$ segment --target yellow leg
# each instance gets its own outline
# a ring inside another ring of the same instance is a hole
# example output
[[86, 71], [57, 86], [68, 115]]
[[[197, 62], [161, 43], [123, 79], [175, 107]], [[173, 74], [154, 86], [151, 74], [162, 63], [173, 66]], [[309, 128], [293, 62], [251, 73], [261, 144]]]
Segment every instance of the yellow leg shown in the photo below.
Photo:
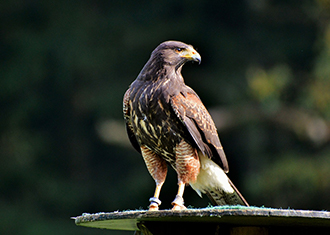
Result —
[[172, 210], [182, 210], [187, 208], [184, 206], [183, 195], [185, 187], [185, 184], [183, 182], [179, 182], [178, 185], [179, 185], [178, 190], [178, 192], [173, 202], [172, 203], [173, 207]]
[[159, 198], [160, 193], [163, 183], [159, 184], [157, 184], [156, 187], [154, 194], [154, 197]]
[[150, 203], [149, 207], [149, 211], [155, 211], [159, 209], [159, 204], [160, 206], [161, 202], [159, 199], [160, 192], [162, 187], [163, 183], [160, 183], [156, 185], [156, 190], [155, 188], [154, 196], [149, 199]]

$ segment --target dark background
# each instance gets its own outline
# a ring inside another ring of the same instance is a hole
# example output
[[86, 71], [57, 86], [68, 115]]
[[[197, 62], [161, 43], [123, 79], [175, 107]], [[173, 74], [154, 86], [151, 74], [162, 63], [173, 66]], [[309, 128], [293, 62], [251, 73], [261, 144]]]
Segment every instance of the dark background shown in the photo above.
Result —
[[[149, 197], [153, 195], [154, 183], [141, 157], [130, 145], [126, 136], [122, 114], [122, 96], [147, 61], [152, 50], [162, 41], [173, 39], [192, 44], [202, 56], [202, 65], [186, 64], [183, 71], [186, 83], [197, 92], [213, 116], [229, 161], [231, 178], [251, 205], [284, 208], [330, 210], [330, 121], [330, 5], [328, 0], [254, 0], [210, 1], [200, 0], [178, 1], [119, 1], [85, 0], [80, 1], [18, 0], [1, 2], [0, 7], [0, 192], [0, 234], [133, 234], [78, 227], [70, 217], [86, 213], [132, 209], [147, 209]], [[162, 209], [169, 209], [177, 189], [176, 174], [171, 170], [161, 194]], [[207, 198], [200, 199], [189, 186], [185, 194], [185, 204], [197, 207], [209, 206]]]

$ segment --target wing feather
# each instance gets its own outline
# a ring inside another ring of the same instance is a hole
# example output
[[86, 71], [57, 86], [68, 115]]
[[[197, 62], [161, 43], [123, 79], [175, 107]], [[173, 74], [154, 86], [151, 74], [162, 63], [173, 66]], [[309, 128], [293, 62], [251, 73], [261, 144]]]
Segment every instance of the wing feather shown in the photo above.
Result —
[[224, 172], [229, 172], [228, 163], [220, 141], [215, 125], [211, 116], [195, 92], [190, 88], [186, 93], [180, 93], [172, 97], [171, 101], [171, 105], [173, 109], [176, 114], [186, 127], [197, 145], [201, 152], [212, 158], [212, 153], [209, 146], [215, 147], [214, 148], [221, 161]]
[[184, 117], [183, 122], [186, 126], [190, 134], [194, 140], [198, 147], [201, 151], [204, 154], [211, 157], [212, 156], [212, 152], [208, 145], [203, 142], [202, 137], [195, 123], [192, 119], [188, 117]]
[[131, 121], [131, 111], [130, 104], [131, 106], [130, 95], [130, 91], [131, 93], [130, 87], [125, 93], [123, 100], [123, 113], [126, 126], [126, 128], [127, 134], [132, 145], [140, 154], [141, 152], [141, 150], [138, 142], [135, 136], [132, 125]]

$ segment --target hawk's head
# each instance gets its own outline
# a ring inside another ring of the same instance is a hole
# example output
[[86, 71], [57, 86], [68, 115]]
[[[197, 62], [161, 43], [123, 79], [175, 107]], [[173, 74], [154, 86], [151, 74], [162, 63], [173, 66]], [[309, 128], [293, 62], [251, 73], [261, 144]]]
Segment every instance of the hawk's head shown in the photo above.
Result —
[[168, 41], [161, 43], [152, 53], [151, 58], [153, 58], [157, 60], [161, 60], [164, 64], [168, 64], [177, 68], [181, 67], [185, 62], [190, 61], [195, 61], [199, 63], [201, 62], [201, 57], [197, 51], [190, 45], [188, 45], [182, 42], [176, 41]]

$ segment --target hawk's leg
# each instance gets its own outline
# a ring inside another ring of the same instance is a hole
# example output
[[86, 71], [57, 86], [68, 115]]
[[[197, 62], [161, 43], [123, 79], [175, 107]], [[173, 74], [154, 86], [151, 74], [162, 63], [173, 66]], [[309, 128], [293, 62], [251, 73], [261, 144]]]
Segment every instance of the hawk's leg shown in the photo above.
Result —
[[149, 172], [155, 181], [156, 183], [156, 188], [154, 194], [154, 196], [149, 199], [150, 203], [149, 208], [149, 210], [158, 210], [159, 206], [162, 203], [159, 199], [161, 188], [166, 178], [167, 172], [167, 166], [165, 160], [160, 157], [148, 148], [145, 146], [141, 146], [141, 152]]
[[184, 205], [183, 195], [185, 187], [185, 185], [191, 182], [195, 182], [199, 173], [200, 167], [200, 163], [197, 152], [192, 146], [183, 140], [176, 146], [176, 169], [178, 176], [178, 191], [176, 197], [172, 203], [173, 207], [172, 210], [187, 209]]
[[172, 203], [173, 207], [172, 210], [182, 210], [187, 208], [184, 205], [183, 195], [185, 187], [185, 184], [182, 182], [180, 182], [178, 183], [179, 187], [178, 192], [173, 202]]

